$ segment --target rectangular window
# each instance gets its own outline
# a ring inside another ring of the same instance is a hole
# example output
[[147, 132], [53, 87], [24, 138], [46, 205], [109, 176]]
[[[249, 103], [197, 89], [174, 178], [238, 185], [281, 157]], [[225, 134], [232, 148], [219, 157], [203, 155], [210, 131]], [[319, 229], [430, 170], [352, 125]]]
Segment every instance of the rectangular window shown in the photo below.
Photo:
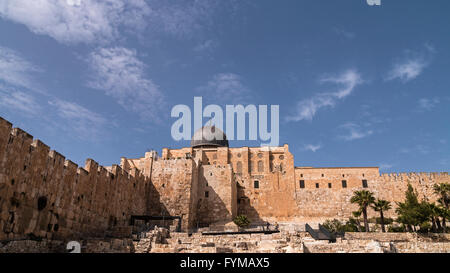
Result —
[[363, 188], [367, 188], [368, 186], [367, 180], [362, 180], [362, 184]]
[[346, 180], [342, 180], [342, 188], [347, 188], [347, 181]]
[[209, 192], [207, 191], [205, 191], [205, 198], [208, 198], [209, 196]]
[[259, 188], [259, 181], [254, 181], [254, 188], [257, 189]]
[[305, 188], [305, 181], [303, 180], [298, 181], [300, 182], [300, 188]]
[[319, 188], [319, 183], [314, 184], [316, 185], [316, 188]]
[[330, 183], [328, 183], [328, 188], [332, 188], [332, 184]]

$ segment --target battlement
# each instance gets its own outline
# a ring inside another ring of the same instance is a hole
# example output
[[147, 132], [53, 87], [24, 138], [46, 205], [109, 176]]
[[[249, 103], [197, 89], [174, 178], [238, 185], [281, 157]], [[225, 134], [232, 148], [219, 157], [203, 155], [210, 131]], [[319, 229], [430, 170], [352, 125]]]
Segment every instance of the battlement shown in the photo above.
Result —
[[387, 177], [385, 178], [392, 177], [424, 177], [422, 178], [428, 177], [426, 178], [435, 177], [450, 177], [448, 172], [411, 172], [407, 173], [383, 173], [379, 175], [382, 177]]
[[0, 118], [0, 171], [1, 183], [3, 187], [0, 191], [0, 200], [9, 200], [14, 197], [19, 205], [8, 214], [0, 214], [0, 226], [4, 227], [0, 232], [0, 240], [25, 238], [29, 233], [45, 238], [71, 238], [85, 234], [89, 235], [102, 234], [107, 230], [120, 226], [128, 226], [130, 215], [145, 215], [147, 210], [146, 193], [147, 186], [150, 182], [150, 178], [144, 177], [138, 169], [134, 168], [127, 172], [117, 165], [113, 165], [110, 169], [101, 165], [92, 159], [87, 159], [84, 167], [79, 166], [38, 139], [19, 128], [14, 128], [12, 123]]

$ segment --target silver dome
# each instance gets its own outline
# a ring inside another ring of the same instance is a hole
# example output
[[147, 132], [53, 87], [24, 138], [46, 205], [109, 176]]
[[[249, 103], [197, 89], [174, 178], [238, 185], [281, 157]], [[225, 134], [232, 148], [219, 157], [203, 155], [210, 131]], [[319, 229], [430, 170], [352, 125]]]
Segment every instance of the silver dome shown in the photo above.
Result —
[[214, 126], [205, 126], [195, 132], [191, 140], [191, 147], [195, 148], [200, 147], [229, 147], [228, 141], [224, 132], [218, 128]]

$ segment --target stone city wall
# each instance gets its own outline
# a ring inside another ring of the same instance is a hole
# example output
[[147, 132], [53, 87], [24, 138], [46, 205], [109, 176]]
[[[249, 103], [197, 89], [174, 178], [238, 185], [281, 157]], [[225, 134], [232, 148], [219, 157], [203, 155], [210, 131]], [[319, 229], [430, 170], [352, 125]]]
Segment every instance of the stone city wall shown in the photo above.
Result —
[[146, 197], [150, 180], [141, 175], [136, 168], [126, 172], [118, 166], [113, 166], [108, 169], [98, 165], [95, 161], [88, 159], [84, 168], [78, 166], [44, 144], [19, 128], [12, 129], [12, 124], [0, 118], [0, 240], [20, 240], [30, 238], [44, 238], [53, 239], [113, 235], [122, 236], [130, 233], [129, 226], [130, 215], [142, 215], [147, 213]]
[[152, 165], [150, 197], [149, 204], [149, 215], [156, 216], [170, 215], [171, 216], [182, 216], [182, 229], [185, 230], [193, 226], [196, 221], [197, 207], [197, 198], [198, 169], [194, 160], [188, 158], [174, 159], [164, 159], [160, 158], [153, 161]]

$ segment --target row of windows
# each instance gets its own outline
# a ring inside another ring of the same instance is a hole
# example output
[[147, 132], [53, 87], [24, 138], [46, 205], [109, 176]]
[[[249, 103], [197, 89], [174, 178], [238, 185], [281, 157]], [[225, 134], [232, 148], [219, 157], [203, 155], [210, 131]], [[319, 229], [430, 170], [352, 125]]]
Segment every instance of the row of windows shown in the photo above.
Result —
[[[255, 180], [253, 185], [254, 189], [259, 189], [260, 185], [258, 180]], [[367, 180], [362, 180], [362, 186], [363, 188], [367, 188], [368, 187], [368, 183]], [[300, 188], [305, 188], [305, 180], [300, 180], [299, 182]], [[342, 188], [347, 188], [347, 182], [346, 180], [342, 180], [341, 182]], [[209, 196], [209, 192], [207, 191], [205, 191], [205, 197], [208, 198]], [[332, 188], [332, 183], [328, 183], [328, 188]], [[319, 183], [315, 183], [315, 187], [318, 188], [319, 188]]]
[[[362, 180], [362, 186], [363, 188], [367, 188], [368, 187], [368, 183], [367, 180]], [[300, 180], [299, 182], [300, 188], [305, 188], [305, 180]], [[342, 188], [347, 188], [347, 182], [346, 180], [342, 180], [341, 182]], [[328, 188], [332, 188], [332, 183], [328, 183]], [[319, 183], [315, 183], [315, 187], [318, 188], [319, 188]]]
[[[255, 180], [253, 185], [254, 187], [254, 189], [259, 189], [260, 185], [259, 186], [259, 181]], [[205, 198], [208, 198], [209, 196], [209, 191], [205, 191]], [[205, 185], [208, 186], [208, 184]]]
[[[263, 161], [258, 161], [257, 164], [257, 171], [260, 172], [264, 172], [264, 165]], [[241, 163], [240, 161], [236, 163], [236, 173], [242, 173], [242, 161]], [[251, 163], [250, 166], [251, 171], [253, 171], [253, 166]]]

